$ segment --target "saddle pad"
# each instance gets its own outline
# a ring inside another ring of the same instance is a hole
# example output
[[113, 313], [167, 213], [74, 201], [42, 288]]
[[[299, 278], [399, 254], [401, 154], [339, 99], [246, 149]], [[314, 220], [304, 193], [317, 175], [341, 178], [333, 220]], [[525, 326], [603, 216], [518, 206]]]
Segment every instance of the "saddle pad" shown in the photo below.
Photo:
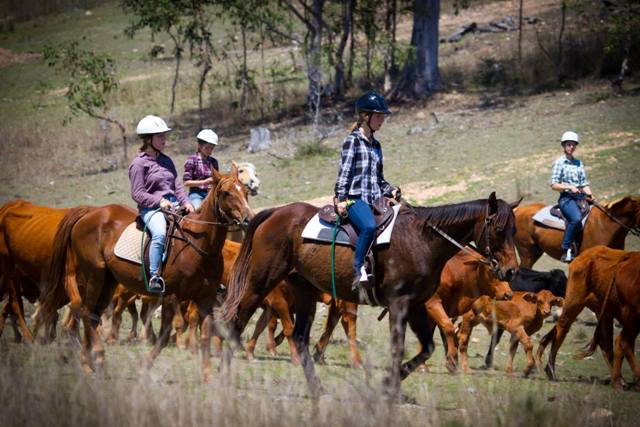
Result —
[[[538, 223], [549, 227], [561, 230], [565, 230], [565, 225], [564, 221], [557, 217], [552, 215], [550, 212], [554, 205], [546, 206], [533, 215], [533, 220]], [[583, 228], [589, 216], [589, 215], [588, 213], [582, 220]]]
[[[302, 233], [302, 237], [309, 240], [327, 242], [331, 243], [333, 235], [333, 225], [330, 224], [320, 219], [318, 214], [315, 214], [308, 222]], [[400, 205], [396, 205], [391, 208], [394, 210], [394, 215], [386, 229], [378, 236], [374, 244], [375, 245], [387, 244], [390, 242], [391, 236], [400, 207]], [[350, 245], [350, 241], [348, 235], [341, 228], [336, 237], [336, 244]]]
[[[114, 248], [114, 254], [118, 257], [141, 265], [141, 248], [142, 232], [136, 228], [136, 224], [134, 221], [123, 231]], [[143, 246], [145, 245], [149, 237], [145, 234]]]

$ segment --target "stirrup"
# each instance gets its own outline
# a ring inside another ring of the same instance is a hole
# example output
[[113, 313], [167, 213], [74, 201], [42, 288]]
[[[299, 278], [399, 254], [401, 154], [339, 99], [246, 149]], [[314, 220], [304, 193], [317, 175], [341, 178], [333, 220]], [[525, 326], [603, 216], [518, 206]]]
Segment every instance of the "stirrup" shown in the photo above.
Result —
[[149, 281], [149, 287], [148, 291], [151, 293], [164, 293], [165, 291], [165, 282], [163, 278], [161, 276], [157, 275], [153, 275]]

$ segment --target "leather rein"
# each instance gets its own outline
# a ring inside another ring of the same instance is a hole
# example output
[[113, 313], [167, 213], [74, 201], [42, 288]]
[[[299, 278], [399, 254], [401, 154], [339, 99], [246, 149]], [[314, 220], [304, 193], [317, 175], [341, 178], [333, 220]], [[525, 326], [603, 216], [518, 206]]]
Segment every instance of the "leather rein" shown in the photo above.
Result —
[[640, 226], [630, 227], [625, 224], [608, 211], [609, 210], [597, 202], [598, 201], [593, 200], [592, 203], [602, 211], [608, 217], [613, 221], [628, 231], [633, 235], [640, 238]]

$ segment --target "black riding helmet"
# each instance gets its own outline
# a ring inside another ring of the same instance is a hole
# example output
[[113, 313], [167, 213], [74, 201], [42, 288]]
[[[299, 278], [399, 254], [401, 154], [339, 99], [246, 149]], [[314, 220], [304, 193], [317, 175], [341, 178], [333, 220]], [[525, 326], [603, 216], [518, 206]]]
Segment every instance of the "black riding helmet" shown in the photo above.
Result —
[[369, 92], [359, 98], [356, 102], [356, 113], [359, 114], [364, 112], [377, 113], [387, 114], [391, 114], [388, 108], [388, 106], [383, 96], [375, 92]]

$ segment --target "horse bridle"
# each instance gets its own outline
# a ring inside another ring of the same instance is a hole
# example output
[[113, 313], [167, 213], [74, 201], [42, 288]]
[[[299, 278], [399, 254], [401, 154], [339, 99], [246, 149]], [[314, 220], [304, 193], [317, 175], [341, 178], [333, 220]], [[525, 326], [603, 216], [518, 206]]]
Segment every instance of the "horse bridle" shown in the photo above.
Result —
[[226, 178], [219, 181], [212, 191], [216, 194], [214, 201], [214, 209], [219, 217], [227, 221], [225, 222], [219, 222], [198, 220], [187, 217], [189, 216], [181, 215], [172, 211], [165, 212], [175, 217], [174, 221], [176, 221], [176, 226], [182, 236], [171, 235], [170, 237], [184, 241], [193, 248], [202, 256], [208, 256], [209, 253], [200, 248], [194, 243], [189, 238], [185, 233], [181, 225], [182, 220], [198, 224], [210, 225], [229, 228], [234, 226], [238, 226], [240, 230], [244, 228], [238, 220], [229, 218], [221, 209], [219, 201], [220, 193], [219, 189], [226, 180], [235, 180], [235, 178]]
[[469, 254], [474, 255], [478, 255], [481, 257], [478, 261], [491, 267], [491, 272], [497, 275], [500, 269], [499, 261], [494, 257], [491, 248], [489, 232], [487, 232], [489, 224], [493, 223], [497, 214], [489, 214], [487, 206], [487, 213], [485, 216], [483, 227], [480, 236], [480, 241], [483, 235], [485, 236], [485, 249], [486, 253], [482, 253], [480, 250], [470, 243], [466, 246], [461, 244], [445, 232], [436, 226], [428, 222], [427, 225], [455, 246]]

